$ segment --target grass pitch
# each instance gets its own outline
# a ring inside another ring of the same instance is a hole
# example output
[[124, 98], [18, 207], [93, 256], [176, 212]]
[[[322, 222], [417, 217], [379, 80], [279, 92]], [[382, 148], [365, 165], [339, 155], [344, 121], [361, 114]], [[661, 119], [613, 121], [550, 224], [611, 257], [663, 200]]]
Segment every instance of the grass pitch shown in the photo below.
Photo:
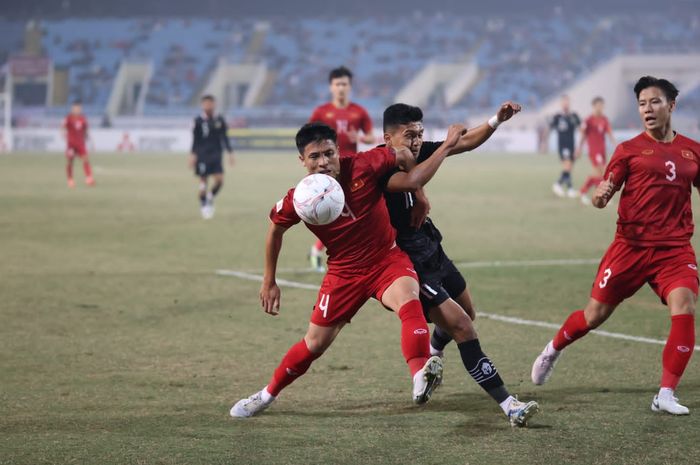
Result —
[[[482, 345], [494, 361], [512, 392], [541, 403], [541, 412], [527, 429], [511, 429], [497, 407], [465, 373], [454, 345], [447, 349], [445, 382], [428, 405], [420, 409], [411, 405], [409, 376], [400, 352], [398, 319], [370, 301], [307, 375], [287, 389], [264, 415], [242, 422], [227, 417], [231, 403], [263, 387], [287, 348], [302, 337], [316, 293], [308, 290], [283, 288], [282, 314], [275, 319], [259, 310], [257, 283], [214, 274], [215, 269], [260, 271], [268, 209], [304, 174], [293, 153], [240, 153], [217, 204], [216, 218], [207, 222], [199, 218], [194, 182], [183, 155], [93, 155], [98, 187], [66, 188], [61, 155], [20, 154], [0, 157], [0, 464], [514, 464], [692, 464], [700, 454], [700, 372], [692, 359], [678, 393], [693, 413], [684, 419], [654, 414], [648, 409], [660, 375], [661, 346], [589, 335], [566, 351], [549, 385], [535, 388], [529, 381], [530, 364], [555, 330], [476, 319]], [[614, 233], [615, 207], [601, 211], [552, 196], [549, 187], [559, 171], [554, 156], [496, 156], [477, 154], [451, 158], [428, 187], [433, 219], [443, 232], [445, 249], [456, 262], [600, 258]], [[463, 268], [479, 308], [489, 313], [557, 323], [586, 302], [596, 264]], [[664, 340], [670, 324], [667, 311], [649, 289], [644, 289], [620, 308], [603, 329]], [[281, 267], [304, 268], [311, 234], [299, 226], [286, 234]], [[319, 283], [320, 275], [290, 271], [279, 277], [303, 283]], [[575, 179], [579, 185], [589, 168], [583, 162], [576, 168]]]

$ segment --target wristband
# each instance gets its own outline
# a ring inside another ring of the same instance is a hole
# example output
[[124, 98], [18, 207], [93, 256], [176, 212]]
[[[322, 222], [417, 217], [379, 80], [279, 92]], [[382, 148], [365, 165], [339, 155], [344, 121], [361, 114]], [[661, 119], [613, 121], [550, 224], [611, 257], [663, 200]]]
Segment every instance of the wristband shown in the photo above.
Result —
[[498, 127], [501, 123], [496, 115], [493, 115], [488, 121], [488, 125], [494, 130], [498, 128]]

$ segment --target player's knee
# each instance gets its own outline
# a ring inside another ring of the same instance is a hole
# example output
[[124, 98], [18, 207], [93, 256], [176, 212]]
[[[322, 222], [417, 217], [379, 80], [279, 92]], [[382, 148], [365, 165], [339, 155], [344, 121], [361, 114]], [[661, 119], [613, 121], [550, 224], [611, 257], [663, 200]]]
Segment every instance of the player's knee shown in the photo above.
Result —
[[586, 323], [590, 329], [594, 329], [601, 325], [611, 314], [615, 307], [597, 302], [588, 305], [584, 311], [584, 316]]
[[475, 339], [477, 338], [477, 334], [471, 320], [467, 314], [464, 314], [454, 322], [451, 326], [450, 331], [453, 338], [457, 343], [459, 343]]

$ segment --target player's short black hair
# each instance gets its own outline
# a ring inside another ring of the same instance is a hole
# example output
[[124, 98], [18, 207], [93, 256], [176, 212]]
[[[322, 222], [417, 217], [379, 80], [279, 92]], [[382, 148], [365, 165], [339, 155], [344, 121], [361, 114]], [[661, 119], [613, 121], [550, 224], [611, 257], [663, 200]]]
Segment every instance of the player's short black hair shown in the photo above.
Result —
[[604, 101], [603, 97], [599, 96], [595, 96], [597, 97], [594, 97], [591, 103], [594, 105], [599, 102], [604, 103]]
[[74, 106], [78, 105], [82, 105], [82, 101], [78, 99], [79, 100], [76, 100], [72, 101], [72, 105]]
[[391, 128], [400, 125], [408, 124], [414, 122], [419, 122], [423, 120], [423, 112], [419, 107], [401, 103], [395, 103], [386, 108], [383, 114], [383, 129], [385, 133]]
[[201, 99], [202, 103], [204, 101], [215, 101], [215, 97], [214, 96], [210, 94], [207, 94], [201, 97]]
[[340, 66], [331, 70], [329, 74], [329, 78], [328, 79], [330, 84], [334, 79], [345, 77], [348, 77], [351, 82], [353, 78], [353, 74], [350, 69], [344, 66]]
[[634, 87], [634, 91], [638, 100], [641, 92], [643, 90], [650, 87], [656, 87], [662, 90], [669, 101], [675, 101], [679, 93], [679, 92], [675, 85], [665, 79], [661, 79], [651, 76], [642, 76], [637, 82]]
[[316, 142], [321, 142], [329, 139], [335, 143], [337, 140], [337, 136], [336, 131], [326, 124], [319, 122], [310, 122], [301, 127], [297, 133], [295, 140], [297, 148], [300, 154], [303, 154], [306, 146], [311, 143]]

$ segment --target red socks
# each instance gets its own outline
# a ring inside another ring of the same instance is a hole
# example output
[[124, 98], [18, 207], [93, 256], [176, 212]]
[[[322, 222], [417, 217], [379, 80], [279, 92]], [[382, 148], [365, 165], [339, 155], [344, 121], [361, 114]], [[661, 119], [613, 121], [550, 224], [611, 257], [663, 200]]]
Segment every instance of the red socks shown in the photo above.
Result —
[[277, 396], [281, 390], [290, 384], [306, 372], [314, 360], [323, 354], [314, 354], [309, 351], [305, 341], [303, 339], [291, 347], [285, 355], [280, 364], [274, 372], [271, 380], [267, 386], [267, 391], [273, 396]]
[[402, 325], [401, 332], [401, 344], [402, 352], [406, 360], [412, 375], [422, 369], [430, 355], [429, 342], [430, 344], [430, 335], [421, 304], [419, 300], [412, 300], [402, 306], [397, 314], [401, 320]]
[[323, 251], [324, 247], [323, 241], [319, 240], [318, 239], [314, 245], [314, 248], [319, 252]]
[[661, 387], [675, 390], [694, 350], [695, 340], [695, 335], [694, 316], [689, 314], [677, 315], [671, 317], [671, 327], [669, 336], [663, 352], [662, 361], [663, 368], [661, 382]]
[[90, 165], [89, 161], [85, 161], [83, 162], [83, 166], [84, 172], [86, 177], [91, 177], [92, 175], [91, 165]]
[[560, 329], [553, 341], [553, 348], [559, 351], [566, 347], [578, 339], [586, 335], [590, 330], [584, 316], [584, 310], [577, 310], [572, 313], [565, 322]]
[[68, 160], [66, 166], [66, 171], [67, 177], [69, 180], [73, 178], [73, 162], [72, 160]]
[[601, 182], [603, 181], [603, 177], [593, 176], [589, 176], [586, 180], [580, 191], [581, 195], [583, 195], [587, 194], [590, 189], [590, 188], [595, 187]]

